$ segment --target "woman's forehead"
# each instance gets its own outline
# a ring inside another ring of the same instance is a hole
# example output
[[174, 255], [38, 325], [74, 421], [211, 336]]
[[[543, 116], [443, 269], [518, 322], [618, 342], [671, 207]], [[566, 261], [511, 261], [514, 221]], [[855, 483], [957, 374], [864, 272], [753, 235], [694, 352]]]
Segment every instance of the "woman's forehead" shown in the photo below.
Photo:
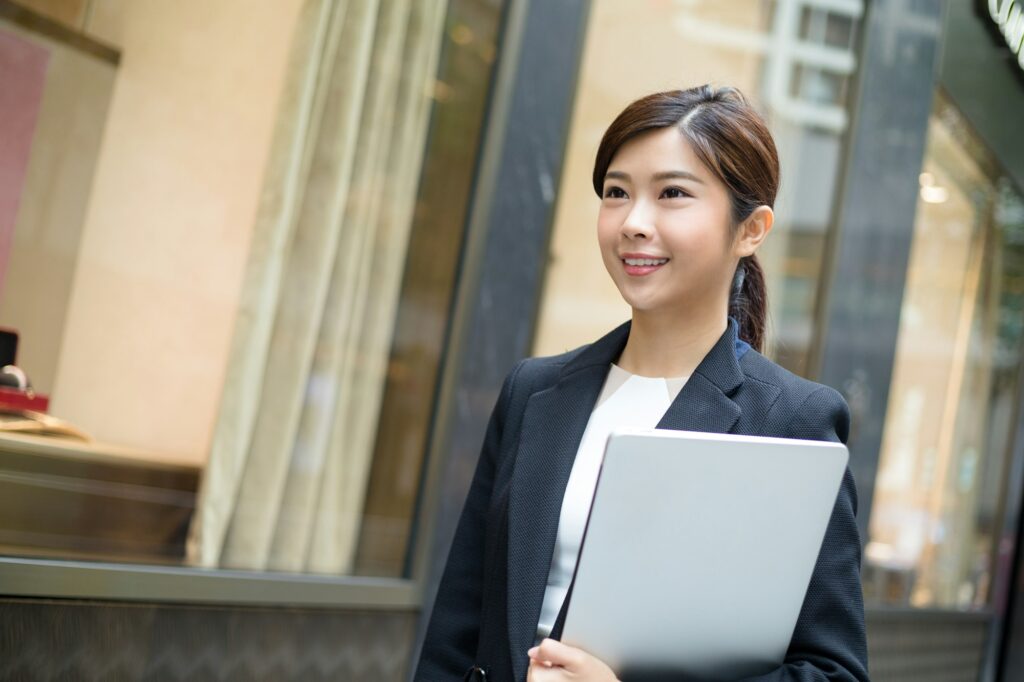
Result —
[[704, 180], [708, 175], [707, 171], [696, 155], [687, 139], [674, 126], [646, 132], [625, 142], [618, 150], [610, 163], [605, 177], [614, 177], [637, 181], [664, 177], [670, 174], [678, 176], [688, 176], [697, 180]]

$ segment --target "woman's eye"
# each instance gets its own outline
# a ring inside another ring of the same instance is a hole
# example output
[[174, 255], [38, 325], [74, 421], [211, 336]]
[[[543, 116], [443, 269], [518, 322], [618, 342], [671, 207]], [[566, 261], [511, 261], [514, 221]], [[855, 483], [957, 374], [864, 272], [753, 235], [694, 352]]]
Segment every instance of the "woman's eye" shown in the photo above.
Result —
[[615, 186], [611, 186], [605, 190], [604, 195], [605, 198], [626, 198], [626, 193], [622, 188]]
[[661, 196], [669, 199], [690, 197], [690, 194], [678, 187], [669, 187], [664, 189]]

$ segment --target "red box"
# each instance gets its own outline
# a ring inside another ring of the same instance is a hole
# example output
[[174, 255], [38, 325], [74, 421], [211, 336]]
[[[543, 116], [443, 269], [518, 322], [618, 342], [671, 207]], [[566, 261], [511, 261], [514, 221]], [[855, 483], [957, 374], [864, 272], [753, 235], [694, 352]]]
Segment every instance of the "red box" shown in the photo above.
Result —
[[46, 413], [48, 409], [49, 397], [41, 394], [30, 394], [26, 392], [6, 387], [0, 387], [0, 411], [32, 411]]

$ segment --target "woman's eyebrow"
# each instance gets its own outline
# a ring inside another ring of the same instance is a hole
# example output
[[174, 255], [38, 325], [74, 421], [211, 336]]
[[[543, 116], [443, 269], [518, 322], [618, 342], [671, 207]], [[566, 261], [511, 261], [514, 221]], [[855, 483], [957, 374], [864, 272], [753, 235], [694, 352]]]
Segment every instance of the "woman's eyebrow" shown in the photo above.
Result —
[[687, 171], [679, 170], [674, 170], [672, 171], [665, 171], [654, 174], [653, 179], [656, 181], [660, 181], [670, 179], [680, 179], [689, 180], [698, 183], [703, 184], [702, 180], [694, 174]]
[[[671, 179], [680, 179], [689, 180], [698, 183], [703, 184], [703, 180], [688, 171], [678, 170], [657, 172], [651, 177], [655, 181], [661, 181]], [[630, 181], [631, 179], [629, 174], [622, 171], [608, 171], [605, 176], [605, 180], [612, 179]]]

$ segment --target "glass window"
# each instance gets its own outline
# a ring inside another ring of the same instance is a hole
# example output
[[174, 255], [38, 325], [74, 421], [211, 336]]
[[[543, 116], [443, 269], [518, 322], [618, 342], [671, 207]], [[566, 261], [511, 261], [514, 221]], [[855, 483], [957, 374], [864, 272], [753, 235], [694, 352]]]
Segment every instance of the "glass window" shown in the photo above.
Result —
[[990, 603], [996, 545], [1004, 515], [1005, 488], [1014, 432], [1024, 328], [1024, 197], [997, 165], [955, 107], [940, 93], [936, 99], [930, 122], [887, 411], [864, 564], [864, 586], [867, 599], [876, 603], [966, 609], [982, 607]]
[[[8, 23], [0, 24], [1, 97], [17, 105], [20, 119], [0, 117], [0, 140], [27, 138], [17, 194], [0, 200], [0, 235], [11, 239], [0, 281], [0, 347], [33, 385], [9, 387], [0, 400], [0, 553], [338, 575], [404, 576], [430, 418], [502, 9], [501, 3], [481, 0], [404, 0], [243, 2], [189, 0], [183, 3], [113, 2], [81, 15], [68, 27], [121, 53], [118, 67]], [[20, 89], [6, 88], [12, 72]]]
[[553, 354], [590, 342], [629, 317], [629, 312], [604, 270], [597, 249], [595, 230], [599, 203], [590, 185], [591, 168], [601, 135], [617, 113], [631, 101], [652, 92], [708, 83], [737, 86], [758, 106], [770, 124], [781, 156], [782, 180], [776, 207], [776, 228], [759, 254], [767, 275], [770, 302], [769, 355], [787, 367], [806, 376], [814, 340], [814, 319], [839, 170], [841, 143], [848, 124], [845, 102], [848, 84], [856, 69], [855, 35], [863, 13], [863, 3], [808, 0], [740, 0], [733, 2], [694, 0], [682, 2], [594, 0], [592, 7], [562, 182], [556, 208], [550, 258], [534, 350], [538, 354]]

